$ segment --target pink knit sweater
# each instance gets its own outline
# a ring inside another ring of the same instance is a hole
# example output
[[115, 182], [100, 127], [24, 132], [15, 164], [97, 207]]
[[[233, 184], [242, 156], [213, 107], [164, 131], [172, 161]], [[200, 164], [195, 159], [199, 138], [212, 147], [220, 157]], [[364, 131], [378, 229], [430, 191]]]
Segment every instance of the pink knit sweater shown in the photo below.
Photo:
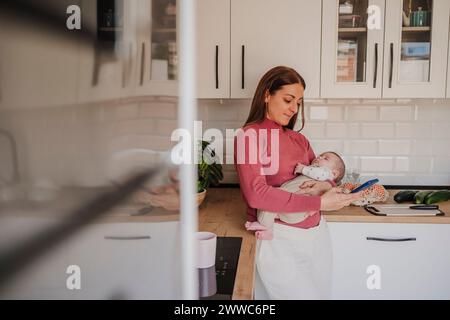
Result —
[[[248, 125], [244, 129], [244, 133], [251, 129], [258, 134], [256, 139], [261, 147], [255, 148], [259, 157], [255, 157], [255, 149], [252, 149], [248, 140], [244, 147], [238, 146], [239, 138], [235, 139], [235, 151], [234, 158], [237, 171], [239, 176], [241, 192], [247, 204], [248, 221], [257, 221], [256, 209], [281, 213], [320, 211], [320, 196], [300, 195], [277, 189], [283, 183], [295, 177], [294, 170], [298, 162], [309, 165], [315, 157], [314, 153], [307, 139], [301, 134], [295, 131], [285, 129], [274, 121], [266, 119], [262, 122]], [[276, 155], [272, 155], [273, 143], [271, 137], [276, 135], [271, 129], [277, 130], [279, 138], [278, 169], [276, 172], [263, 173], [269, 167], [275, 167]], [[320, 218], [320, 213], [311, 216], [299, 223], [291, 226], [307, 229], [318, 225]], [[242, 151], [245, 150], [245, 163], [237, 163], [238, 157], [243, 162]], [[261, 145], [261, 139], [267, 142]], [[284, 224], [279, 219], [275, 222]], [[250, 161], [252, 156], [256, 161]], [[269, 157], [271, 161], [265, 161]]]

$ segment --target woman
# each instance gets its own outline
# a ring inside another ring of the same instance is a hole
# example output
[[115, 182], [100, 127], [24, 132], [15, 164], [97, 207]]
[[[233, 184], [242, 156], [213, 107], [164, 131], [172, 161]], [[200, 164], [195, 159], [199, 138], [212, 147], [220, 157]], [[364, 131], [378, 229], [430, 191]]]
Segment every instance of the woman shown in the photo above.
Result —
[[[329, 299], [331, 283], [331, 249], [328, 231], [325, 221], [321, 217], [320, 210], [328, 211], [341, 209], [360, 197], [360, 194], [345, 194], [331, 182], [311, 181], [301, 186], [298, 194], [290, 193], [276, 188], [283, 183], [294, 178], [294, 169], [298, 162], [309, 164], [316, 157], [307, 139], [301, 134], [293, 130], [300, 108], [303, 129], [304, 123], [303, 94], [306, 87], [304, 79], [294, 69], [279, 66], [269, 70], [260, 80], [253, 99], [249, 116], [243, 128], [243, 133], [256, 132], [255, 138], [245, 139], [236, 138], [235, 156], [236, 166], [240, 181], [241, 191], [247, 204], [248, 221], [256, 221], [256, 209], [282, 213], [299, 212], [310, 212], [309, 217], [296, 225], [287, 225], [278, 220], [273, 229], [274, 240], [257, 240], [256, 268], [271, 299]], [[276, 167], [278, 171], [266, 174], [268, 167]], [[257, 161], [249, 161], [253, 153], [256, 149]]]

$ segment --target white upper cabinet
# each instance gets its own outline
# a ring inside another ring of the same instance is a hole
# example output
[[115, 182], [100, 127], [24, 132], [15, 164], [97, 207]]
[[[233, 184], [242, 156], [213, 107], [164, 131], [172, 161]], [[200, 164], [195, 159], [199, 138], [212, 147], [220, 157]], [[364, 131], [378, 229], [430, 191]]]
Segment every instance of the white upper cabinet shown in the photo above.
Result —
[[[450, 0], [430, 0], [426, 1], [414, 0], [387, 0], [385, 36], [385, 61], [383, 91], [383, 97], [388, 98], [444, 98], [446, 89], [447, 60]], [[409, 20], [402, 21], [402, 11], [409, 12], [410, 8], [412, 13]]]
[[[78, 30], [68, 30], [64, 24], [58, 27], [57, 23], [64, 20], [67, 8], [71, 5], [76, 5], [80, 1], [62, 0], [42, 3], [42, 13], [33, 14], [36, 19], [21, 19], [7, 11], [0, 14], [0, 109], [15, 108], [57, 107], [76, 103], [77, 95], [78, 54], [79, 43]], [[55, 21], [49, 20], [48, 16], [55, 16]]]
[[79, 98], [80, 102], [87, 102], [125, 97], [133, 94], [136, 81], [137, 57], [137, 38], [136, 33], [137, 23], [136, 18], [138, 10], [137, 2], [124, 0], [111, 2], [101, 1], [82, 0], [82, 10], [83, 14], [82, 27], [97, 33], [98, 42], [80, 47], [80, 65]]
[[446, 0], [363, 0], [359, 1], [349, 0], [323, 0], [322, 69], [322, 88], [321, 97], [326, 98], [441, 98], [445, 97], [450, 2]]
[[[198, 1], [197, 8], [199, 24], [197, 33], [198, 43], [197, 49], [198, 65], [198, 98], [252, 98], [259, 80], [266, 71], [278, 65], [290, 66], [295, 69], [304, 77], [307, 84], [305, 96], [309, 98], [319, 98], [320, 73], [321, 1], [304, 0], [221, 0], [214, 1], [214, 5], [207, 1]], [[229, 76], [230, 88], [228, 94], [227, 81]], [[228, 29], [228, 21], [232, 22]]]
[[[363, 0], [356, 3], [349, 1], [346, 5], [343, 1], [335, 0], [323, 0], [322, 51], [322, 63], [321, 96], [325, 98], [357, 98], [361, 97], [370, 98], [376, 98], [381, 97], [383, 56], [384, 0]], [[375, 13], [380, 20], [379, 26], [367, 27], [367, 13], [369, 9], [379, 11]]]
[[196, 54], [197, 60], [197, 98], [230, 98], [230, 0], [213, 1], [209, 0], [198, 0], [196, 16], [197, 24], [197, 50]]
[[136, 87], [135, 95], [155, 95], [176, 96], [178, 93], [178, 53], [177, 30], [177, 0], [138, 0], [137, 25], [137, 56]]

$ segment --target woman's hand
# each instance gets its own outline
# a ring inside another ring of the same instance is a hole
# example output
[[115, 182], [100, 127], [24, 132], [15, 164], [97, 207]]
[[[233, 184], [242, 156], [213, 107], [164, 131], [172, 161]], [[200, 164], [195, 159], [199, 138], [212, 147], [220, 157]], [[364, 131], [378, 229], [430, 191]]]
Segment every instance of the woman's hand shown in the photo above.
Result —
[[316, 181], [310, 180], [312, 181], [307, 181], [303, 183], [300, 187], [300, 190], [296, 193], [302, 194], [317, 195], [321, 195], [332, 188], [331, 184], [329, 182], [323, 181]]
[[320, 210], [325, 211], [331, 211], [338, 210], [344, 207], [349, 205], [353, 202], [361, 198], [362, 192], [351, 194], [344, 194], [341, 188], [333, 188], [328, 191], [321, 196], [321, 206]]

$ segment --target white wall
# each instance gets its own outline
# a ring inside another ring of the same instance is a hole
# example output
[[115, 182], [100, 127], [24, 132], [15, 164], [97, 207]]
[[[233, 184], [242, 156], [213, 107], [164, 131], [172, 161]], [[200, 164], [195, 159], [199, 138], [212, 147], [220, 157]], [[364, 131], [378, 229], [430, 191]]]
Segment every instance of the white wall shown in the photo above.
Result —
[[[348, 168], [352, 167], [360, 171], [363, 179], [376, 176], [385, 184], [410, 185], [450, 185], [450, 100], [356, 100], [318, 100], [306, 102], [306, 124], [303, 132], [309, 139], [316, 153], [328, 150], [336, 151], [343, 156]], [[251, 102], [250, 100], [226, 100], [222, 103], [218, 100], [202, 100], [199, 104], [199, 116], [204, 122], [204, 127], [215, 127], [220, 129], [240, 127], [246, 120]], [[226, 168], [226, 182], [238, 182], [233, 166], [229, 164]]]
[[[130, 148], [141, 148], [164, 152], [171, 147], [170, 135], [177, 125], [177, 100], [173, 98], [145, 98], [110, 101], [91, 105], [81, 105], [63, 108], [0, 111], [0, 127], [13, 130], [18, 141], [22, 177], [33, 181], [49, 179], [61, 184], [95, 185], [108, 183], [105, 163], [112, 153]], [[317, 100], [306, 102], [306, 126], [303, 132], [310, 140], [316, 153], [327, 150], [334, 150], [344, 156], [348, 167], [353, 167], [361, 171], [363, 178], [377, 176], [385, 184], [450, 185], [450, 100]], [[223, 130], [240, 128], [246, 120], [250, 106], [251, 100], [199, 100], [198, 118], [203, 121], [203, 129], [216, 128]], [[238, 183], [233, 164], [224, 165], [226, 183]], [[0, 144], [0, 161], [5, 162], [10, 158], [5, 155], [7, 145], [3, 139]], [[233, 155], [225, 155], [226, 162], [230, 162]], [[1, 164], [2, 168], [9, 168], [8, 164]]]
[[[177, 100], [173, 98], [161, 98], [126, 99], [109, 101], [101, 103], [50, 108], [0, 110], [0, 127], [13, 133], [18, 146], [20, 174], [22, 180], [33, 183], [45, 182], [49, 181], [58, 185], [100, 186], [110, 184], [111, 171], [108, 166], [112, 155], [118, 152], [133, 148], [144, 149], [162, 153], [171, 148], [170, 134], [177, 126]], [[1, 156], [0, 161], [0, 173], [1, 181], [9, 178], [10, 156]], [[0, 139], [0, 154], [10, 154], [8, 145], [4, 139]]]

